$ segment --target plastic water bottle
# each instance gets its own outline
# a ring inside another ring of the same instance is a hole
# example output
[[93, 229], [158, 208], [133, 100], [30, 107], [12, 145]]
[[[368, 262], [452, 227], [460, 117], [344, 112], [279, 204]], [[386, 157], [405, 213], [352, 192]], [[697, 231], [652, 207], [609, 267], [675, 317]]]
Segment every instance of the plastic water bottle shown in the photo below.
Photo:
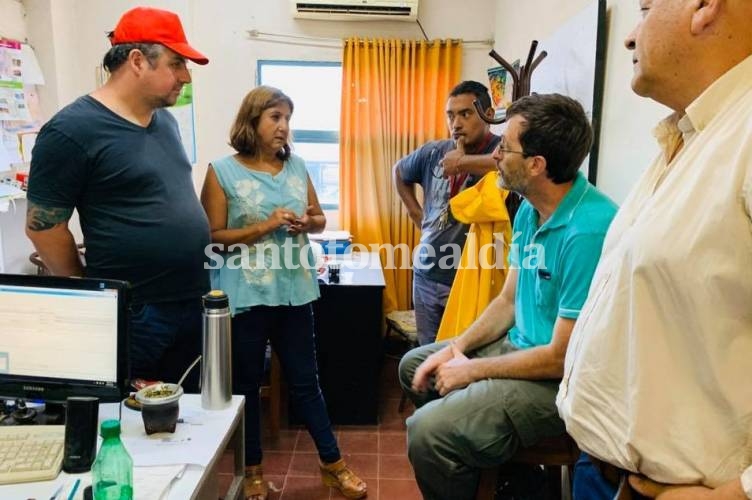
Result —
[[203, 332], [201, 374], [201, 400], [203, 409], [212, 410], [220, 410], [226, 408], [230, 405], [232, 396], [232, 365], [231, 342], [231, 326], [228, 296], [222, 290], [214, 290], [203, 296]]
[[133, 500], [133, 461], [124, 446], [120, 438], [120, 424], [118, 420], [106, 420], [101, 424], [100, 431], [103, 441], [92, 467], [92, 491], [94, 500]]

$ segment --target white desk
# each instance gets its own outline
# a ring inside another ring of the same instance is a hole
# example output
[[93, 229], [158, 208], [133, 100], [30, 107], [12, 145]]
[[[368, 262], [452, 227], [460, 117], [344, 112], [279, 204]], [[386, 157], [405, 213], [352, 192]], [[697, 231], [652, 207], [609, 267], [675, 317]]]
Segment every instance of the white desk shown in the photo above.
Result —
[[[217, 468], [225, 450], [232, 450], [234, 454], [234, 477], [229, 490], [223, 497], [230, 499], [241, 499], [243, 491], [244, 453], [244, 397], [234, 395], [230, 407], [224, 410], [208, 412], [201, 409], [200, 395], [188, 394], [180, 399], [180, 418], [186, 421], [178, 424], [175, 434], [158, 434], [148, 437], [145, 433], [140, 413], [123, 407], [121, 425], [123, 443], [134, 460], [134, 467], [189, 463], [181, 477], [173, 482], [166, 498], [172, 500], [199, 499], [215, 499], [223, 493], [217, 490]], [[49, 499], [61, 484], [72, 483], [77, 477], [82, 479], [76, 498], [82, 498], [83, 488], [91, 483], [90, 473], [70, 475], [62, 471], [56, 480], [0, 486], [0, 500]], [[100, 408], [99, 421], [118, 417], [118, 404], [102, 404]], [[136, 487], [135, 498], [140, 498]]]

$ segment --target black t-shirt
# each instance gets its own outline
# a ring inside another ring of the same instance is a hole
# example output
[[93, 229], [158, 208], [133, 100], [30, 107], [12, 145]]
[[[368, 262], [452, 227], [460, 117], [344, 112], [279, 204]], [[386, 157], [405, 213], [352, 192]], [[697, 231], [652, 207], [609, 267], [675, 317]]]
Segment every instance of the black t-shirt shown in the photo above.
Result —
[[28, 200], [41, 205], [78, 209], [86, 250], [86, 276], [126, 280], [133, 286], [133, 303], [175, 301], [199, 296], [209, 289], [208, 272], [205, 268], [205, 247], [211, 242], [208, 220], [196, 195], [191, 175], [191, 166], [180, 141], [177, 123], [169, 112], [162, 109], [156, 110], [149, 126], [141, 127], [122, 118], [91, 97], [83, 96], [57, 113], [40, 131], [33, 151], [28, 192]]

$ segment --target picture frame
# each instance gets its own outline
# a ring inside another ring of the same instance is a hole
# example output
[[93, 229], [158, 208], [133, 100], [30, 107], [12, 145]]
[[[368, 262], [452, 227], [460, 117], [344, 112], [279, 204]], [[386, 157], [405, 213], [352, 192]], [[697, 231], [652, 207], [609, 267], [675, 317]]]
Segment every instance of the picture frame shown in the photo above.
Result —
[[[507, 108], [511, 105], [513, 92], [513, 80], [506, 69], [501, 66], [490, 68], [487, 71], [492, 104], [495, 110], [494, 119], [500, 119], [504, 118]], [[514, 68], [519, 68], [519, 59], [513, 63]]]

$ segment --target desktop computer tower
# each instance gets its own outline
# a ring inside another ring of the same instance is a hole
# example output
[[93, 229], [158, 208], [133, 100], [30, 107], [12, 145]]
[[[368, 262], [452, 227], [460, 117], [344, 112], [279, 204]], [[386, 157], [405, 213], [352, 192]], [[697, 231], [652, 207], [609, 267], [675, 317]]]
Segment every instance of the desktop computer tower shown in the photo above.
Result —
[[96, 452], [99, 399], [95, 397], [68, 397], [66, 403], [65, 437], [63, 466], [63, 470], [68, 473], [79, 473], [89, 471], [95, 458]]

